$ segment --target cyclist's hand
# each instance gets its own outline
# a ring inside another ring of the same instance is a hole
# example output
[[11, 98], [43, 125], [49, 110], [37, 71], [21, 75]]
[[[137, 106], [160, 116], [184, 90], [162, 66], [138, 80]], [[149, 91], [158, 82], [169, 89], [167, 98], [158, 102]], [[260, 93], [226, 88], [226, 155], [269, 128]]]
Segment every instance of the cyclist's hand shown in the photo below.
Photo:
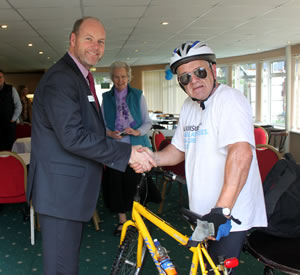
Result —
[[222, 208], [212, 208], [210, 212], [202, 217], [202, 220], [213, 224], [214, 226], [214, 233], [213, 238], [214, 236], [216, 240], [219, 241], [221, 237], [225, 237], [229, 235], [231, 227], [231, 219], [224, 216], [222, 212], [219, 210]]

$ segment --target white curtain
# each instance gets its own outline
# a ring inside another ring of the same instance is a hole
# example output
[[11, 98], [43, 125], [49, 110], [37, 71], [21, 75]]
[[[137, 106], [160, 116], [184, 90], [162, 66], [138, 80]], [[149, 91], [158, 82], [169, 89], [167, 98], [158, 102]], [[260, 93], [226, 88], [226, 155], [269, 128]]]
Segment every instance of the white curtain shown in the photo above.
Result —
[[143, 71], [143, 90], [147, 103], [148, 109], [152, 111], [160, 111], [164, 113], [175, 114], [179, 114], [182, 105], [187, 96], [183, 90], [182, 90], [177, 82], [176, 74], [170, 81], [165, 79], [165, 70], [157, 70], [155, 71]]
[[293, 98], [292, 125], [292, 129], [298, 131], [300, 130], [300, 57], [297, 57], [295, 61], [295, 78], [294, 91]]

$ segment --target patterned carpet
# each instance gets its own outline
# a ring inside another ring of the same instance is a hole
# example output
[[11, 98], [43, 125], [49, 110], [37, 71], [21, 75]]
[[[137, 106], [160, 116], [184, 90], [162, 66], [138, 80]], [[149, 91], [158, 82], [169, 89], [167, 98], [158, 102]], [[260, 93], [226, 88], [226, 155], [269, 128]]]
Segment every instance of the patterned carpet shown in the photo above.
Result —
[[[36, 240], [35, 246], [30, 244], [30, 230], [29, 221], [24, 221], [22, 211], [23, 204], [11, 204], [9, 205], [0, 205], [0, 275], [21, 275], [42, 274], [42, 260], [41, 239], [40, 232], [35, 232]], [[80, 263], [80, 275], [109, 274], [110, 269], [117, 250], [119, 239], [112, 234], [117, 223], [117, 217], [106, 209], [100, 196], [97, 209], [101, 219], [100, 227], [100, 231], [95, 231], [92, 221], [85, 225], [84, 234], [81, 248]], [[157, 237], [164, 246], [168, 248], [169, 254], [176, 266], [178, 274], [188, 274], [191, 260], [191, 253], [165, 234], [154, 228], [152, 232], [153, 237]], [[172, 188], [170, 193], [167, 198], [162, 217], [185, 234], [191, 235], [191, 231], [186, 223], [181, 218], [178, 213], [178, 195], [176, 191], [177, 188]], [[244, 275], [257, 274], [263, 274], [263, 265], [247, 253], [242, 253], [239, 267], [236, 270], [236, 274]], [[157, 274], [149, 254], [141, 274]], [[157, 214], [158, 204], [149, 204], [149, 208]], [[184, 198], [185, 202], [187, 198], [185, 191]], [[278, 271], [273, 274], [283, 274]]]

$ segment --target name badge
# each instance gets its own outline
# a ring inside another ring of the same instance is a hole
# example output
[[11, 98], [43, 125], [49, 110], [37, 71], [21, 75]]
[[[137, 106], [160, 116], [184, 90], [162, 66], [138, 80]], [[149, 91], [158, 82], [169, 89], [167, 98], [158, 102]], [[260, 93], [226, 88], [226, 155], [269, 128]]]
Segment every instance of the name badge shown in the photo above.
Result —
[[89, 102], [95, 102], [95, 100], [93, 96], [94, 95], [88, 95], [88, 98]]

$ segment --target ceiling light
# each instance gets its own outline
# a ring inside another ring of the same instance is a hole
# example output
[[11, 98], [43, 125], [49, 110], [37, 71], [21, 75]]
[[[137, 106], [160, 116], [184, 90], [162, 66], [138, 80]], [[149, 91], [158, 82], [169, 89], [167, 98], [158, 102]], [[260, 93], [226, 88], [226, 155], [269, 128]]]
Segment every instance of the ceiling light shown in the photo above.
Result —
[[90, 70], [90, 71], [95, 72], [96, 70], [95, 66], [94, 68], [93, 66]]
[[163, 21], [159, 24], [163, 25], [167, 25], [170, 24], [166, 21]]
[[1, 28], [4, 29], [8, 28], [8, 25], [1, 25]]
[[43, 53], [43, 51], [39, 51], [39, 54], [42, 55]]
[[50, 58], [48, 55], [47, 59], [49, 60]]
[[287, 41], [287, 44], [291, 44], [292, 42], [291, 41]]
[[28, 43], [28, 46], [31, 47], [34, 45], [32, 43]]
[[26, 97], [30, 99], [33, 99], [34, 98], [34, 94], [27, 94]]
[[136, 48], [135, 52], [139, 52], [138, 48], [137, 50]]

